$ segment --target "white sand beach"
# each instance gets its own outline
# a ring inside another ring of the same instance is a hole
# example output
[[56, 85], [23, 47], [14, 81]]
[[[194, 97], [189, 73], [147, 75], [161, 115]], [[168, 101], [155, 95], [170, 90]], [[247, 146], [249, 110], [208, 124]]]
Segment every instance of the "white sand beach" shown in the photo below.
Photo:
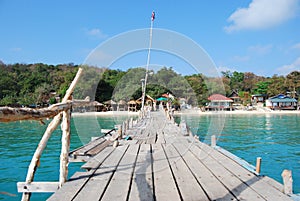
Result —
[[106, 112], [87, 112], [81, 113], [75, 112], [77, 113], [72, 113], [72, 116], [122, 116], [120, 115], [129, 116], [136, 116], [140, 113], [139, 112], [135, 112], [121, 111], [108, 111]]
[[300, 114], [300, 110], [254, 110], [250, 111], [244, 110], [224, 111], [207, 111], [203, 112], [200, 110], [183, 110], [185, 111], [180, 111], [173, 113], [176, 115], [202, 115], [221, 114], [237, 114], [235, 115], [244, 114], [250, 115], [253, 114]]
[[[248, 111], [244, 110], [226, 111], [208, 111], [202, 112], [201, 110], [197, 109], [189, 109], [191, 110], [176, 111], [175, 110], [174, 115], [204, 115], [223, 114], [237, 114], [235, 115], [244, 114], [250, 115], [253, 114], [300, 114], [300, 110], [269, 110], [271, 111], [265, 110], [256, 110]], [[72, 116], [78, 117], [76, 116], [123, 116], [138, 116], [139, 112], [118, 111], [117, 111], [109, 111], [105, 112], [94, 112], [76, 113], [72, 113]]]

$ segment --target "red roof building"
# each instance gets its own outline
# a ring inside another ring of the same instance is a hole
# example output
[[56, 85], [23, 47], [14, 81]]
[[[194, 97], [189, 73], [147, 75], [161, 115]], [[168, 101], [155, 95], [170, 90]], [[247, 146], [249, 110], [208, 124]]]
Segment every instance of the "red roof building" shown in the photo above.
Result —
[[208, 100], [210, 100], [210, 103], [207, 105], [206, 110], [232, 110], [232, 104], [233, 100], [224, 96], [220, 94], [214, 94], [209, 97], [208, 96]]

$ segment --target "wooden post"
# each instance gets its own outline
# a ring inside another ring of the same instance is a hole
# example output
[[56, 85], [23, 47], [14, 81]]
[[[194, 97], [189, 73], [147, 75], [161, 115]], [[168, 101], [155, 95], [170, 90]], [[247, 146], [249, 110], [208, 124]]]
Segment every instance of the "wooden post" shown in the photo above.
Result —
[[[53, 119], [48, 126], [36, 150], [33, 156], [30, 164], [28, 170], [26, 178], [26, 183], [30, 183], [33, 181], [35, 172], [41, 156], [43, 151], [45, 148], [50, 137], [52, 133], [57, 127], [61, 121], [62, 115], [61, 113], [56, 116]], [[79, 69], [75, 77], [65, 95], [62, 101], [62, 103], [68, 102], [67, 101], [73, 92], [78, 81], [82, 73], [82, 68], [79, 68]], [[23, 193], [22, 197], [22, 201], [26, 201], [30, 200], [30, 197], [31, 193]]]
[[125, 126], [126, 124], [126, 132], [129, 128], [129, 119], [126, 119]]
[[70, 149], [70, 113], [71, 115], [70, 110], [63, 112], [63, 121], [61, 125], [62, 131], [62, 137], [61, 142], [62, 140], [62, 145], [60, 159], [60, 170], [59, 183], [59, 187], [60, 187], [67, 181], [68, 173], [69, 157], [68, 157]]
[[282, 173], [281, 175], [283, 179], [284, 189], [284, 193], [289, 195], [292, 194], [293, 194], [293, 185], [292, 172], [291, 170], [287, 170], [285, 169]]
[[118, 139], [122, 139], [122, 125], [118, 125], [118, 132], [117, 130], [118, 134]]
[[133, 128], [133, 118], [131, 116], [130, 121], [130, 128]]
[[125, 120], [122, 124], [122, 132], [121, 139], [122, 137], [126, 132], [126, 126], [127, 128], [126, 123]]
[[[33, 156], [30, 164], [28, 170], [25, 182], [27, 183], [31, 183], [33, 181], [35, 172], [38, 164], [39, 164], [40, 158], [42, 154], [43, 150], [44, 150], [51, 135], [54, 130], [56, 129], [60, 122], [61, 118], [61, 114], [60, 114], [56, 116], [55, 116], [53, 120], [51, 121], [46, 130]], [[30, 200], [30, 193], [23, 193], [22, 200], [22, 201], [26, 201]]]
[[262, 158], [261, 157], [257, 157], [256, 162], [256, 173], [259, 174], [260, 174], [261, 170], [261, 164]]
[[216, 147], [216, 137], [217, 136], [213, 135], [211, 137], [211, 147]]

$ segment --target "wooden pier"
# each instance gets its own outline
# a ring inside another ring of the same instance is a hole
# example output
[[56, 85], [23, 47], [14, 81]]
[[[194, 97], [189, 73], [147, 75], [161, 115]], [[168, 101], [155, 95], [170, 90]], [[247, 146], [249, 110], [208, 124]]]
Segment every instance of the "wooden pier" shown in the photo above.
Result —
[[[123, 134], [123, 138], [118, 141], [120, 144], [116, 147], [111, 143], [103, 142], [103, 140], [99, 140], [100, 145], [98, 146], [100, 151], [88, 156], [84, 154], [93, 149], [92, 147], [86, 148], [81, 148], [85, 151], [76, 150], [72, 153], [82, 153], [81, 157], [87, 162], [82, 167], [83, 171], [76, 172], [66, 183], [49, 198], [50, 201], [75, 200], [143, 200], [147, 201], [152, 200], [196, 200], [200, 201], [205, 200], [271, 200], [273, 201], [278, 200], [283, 201], [292, 199], [283, 193], [283, 185], [266, 176], [260, 176], [249, 170], [243, 167], [233, 158], [215, 148], [201, 142], [190, 135], [186, 136], [185, 130], [178, 126], [161, 112], [152, 112], [134, 125], [127, 126], [128, 129]], [[125, 140], [125, 136], [130, 136], [132, 140]]]

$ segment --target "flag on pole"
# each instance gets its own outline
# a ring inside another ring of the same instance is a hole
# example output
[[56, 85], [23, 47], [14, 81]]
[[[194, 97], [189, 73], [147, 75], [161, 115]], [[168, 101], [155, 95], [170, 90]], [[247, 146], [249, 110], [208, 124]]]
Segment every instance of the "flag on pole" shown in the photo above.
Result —
[[152, 13], [151, 20], [154, 21], [155, 17], [155, 12], [153, 11]]

